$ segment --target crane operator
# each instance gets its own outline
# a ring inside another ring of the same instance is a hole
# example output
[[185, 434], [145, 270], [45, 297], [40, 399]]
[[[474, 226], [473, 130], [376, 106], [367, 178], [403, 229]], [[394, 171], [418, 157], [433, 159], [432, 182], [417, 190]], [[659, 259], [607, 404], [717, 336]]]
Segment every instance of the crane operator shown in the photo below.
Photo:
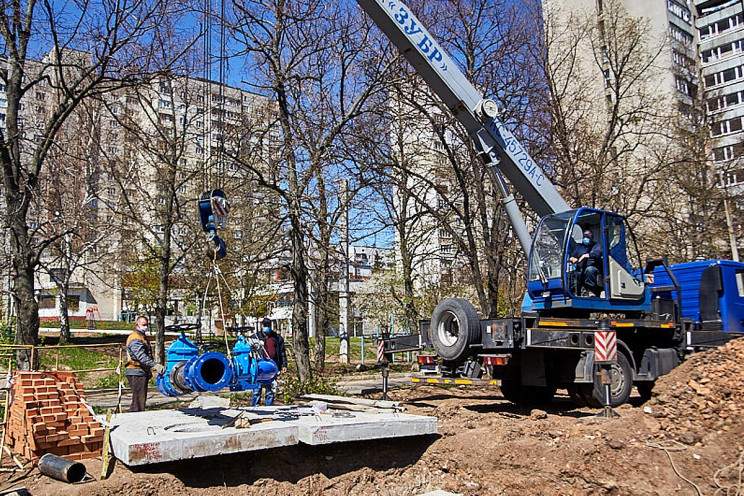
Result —
[[603, 251], [600, 243], [596, 243], [593, 239], [593, 235], [592, 231], [587, 229], [583, 233], [582, 243], [576, 246], [569, 260], [571, 263], [575, 264], [574, 276], [578, 282], [579, 296], [599, 296], [604, 288], [600, 284], [602, 269], [602, 263]]

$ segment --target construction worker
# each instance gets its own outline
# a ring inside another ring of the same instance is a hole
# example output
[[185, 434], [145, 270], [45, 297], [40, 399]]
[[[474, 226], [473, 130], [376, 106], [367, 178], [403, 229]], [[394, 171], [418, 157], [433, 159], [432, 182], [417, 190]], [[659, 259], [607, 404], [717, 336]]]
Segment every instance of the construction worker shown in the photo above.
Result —
[[[286, 372], [287, 366], [287, 360], [285, 347], [283, 338], [272, 329], [272, 321], [268, 318], [264, 318], [262, 322], [262, 329], [253, 336], [258, 339], [263, 343], [264, 351], [264, 357], [272, 360], [276, 363], [277, 367], [282, 373]], [[256, 407], [260, 402], [262, 389], [266, 389], [265, 398], [265, 405], [270, 407], [273, 403], [275, 394], [278, 385], [276, 377], [270, 387], [262, 386], [253, 390], [251, 405]]]
[[128, 336], [126, 343], [127, 360], [125, 373], [129, 383], [132, 394], [132, 400], [129, 412], [144, 411], [147, 397], [147, 386], [153, 370], [158, 374], [162, 374], [166, 370], [163, 365], [155, 363], [152, 356], [152, 350], [147, 338], [147, 333], [149, 329], [149, 323], [147, 317], [141, 316], [135, 320], [135, 331]]

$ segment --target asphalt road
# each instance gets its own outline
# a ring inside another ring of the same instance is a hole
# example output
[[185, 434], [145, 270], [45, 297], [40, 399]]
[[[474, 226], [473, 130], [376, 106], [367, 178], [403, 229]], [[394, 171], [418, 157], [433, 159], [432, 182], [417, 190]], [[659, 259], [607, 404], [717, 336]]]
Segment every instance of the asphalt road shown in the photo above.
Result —
[[[382, 379], [380, 374], [364, 376], [351, 376], [340, 379], [337, 386], [341, 393], [349, 395], [358, 395], [371, 394], [382, 391]], [[100, 391], [86, 391], [86, 399], [91, 406], [103, 410], [110, 408], [115, 409], [118, 403], [118, 392]], [[200, 395], [194, 394], [189, 394], [177, 397], [169, 397], [162, 395], [156, 388], [152, 387], [148, 391], [148, 406], [158, 405], [157, 406], [194, 401]], [[388, 379], [389, 388], [411, 383], [411, 373], [391, 373]], [[123, 410], [127, 410], [131, 398], [128, 387], [123, 389], [121, 399]], [[205, 396], [219, 396], [223, 393], [204, 393]]]

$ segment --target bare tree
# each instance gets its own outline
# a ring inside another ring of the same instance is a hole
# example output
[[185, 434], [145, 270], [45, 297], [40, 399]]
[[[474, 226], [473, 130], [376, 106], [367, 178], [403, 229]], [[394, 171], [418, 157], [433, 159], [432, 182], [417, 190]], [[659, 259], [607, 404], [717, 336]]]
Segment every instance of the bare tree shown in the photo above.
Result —
[[604, 1], [601, 6], [585, 12], [567, 12], [546, 7], [544, 13], [545, 32], [539, 62], [547, 89], [546, 114], [541, 129], [547, 130], [557, 183], [570, 203], [607, 209], [622, 212], [634, 226], [642, 223], [653, 204], [655, 189], [668, 164], [654, 155], [659, 147], [665, 148], [667, 138], [665, 132], [676, 111], [674, 89], [668, 77], [668, 65], [662, 55], [666, 54], [667, 38], [653, 39], [647, 18], [630, 16], [617, 0]]
[[73, 280], [99, 279], [98, 271], [102, 270], [109, 255], [104, 243], [114, 235], [113, 225], [100, 215], [98, 201], [99, 182], [102, 173], [97, 144], [97, 135], [101, 125], [103, 109], [93, 102], [83, 102], [69, 120], [67, 126], [59, 132], [58, 139], [66, 146], [53, 147], [48, 156], [48, 174], [43, 176], [40, 187], [41, 205], [35, 205], [38, 211], [49, 212], [49, 222], [45, 224], [43, 236], [51, 241], [46, 251], [39, 261], [40, 267], [56, 286], [59, 304], [60, 343], [67, 343], [71, 337], [68, 307], [68, 296]]
[[[0, 30], [5, 58], [0, 78], [5, 86], [8, 104], [4, 127], [0, 135], [0, 159], [4, 174], [5, 224], [8, 228], [12, 250], [13, 282], [18, 326], [16, 340], [18, 344], [36, 344], [39, 326], [38, 305], [34, 297], [34, 273], [41, 255], [53, 238], [41, 239], [39, 229], [29, 224], [29, 212], [33, 199], [37, 195], [47, 159], [65, 122], [84, 99], [125, 84], [150, 64], [151, 39], [164, 18], [180, 7], [149, 0], [135, 0], [122, 2], [104, 2], [79, 8], [63, 4], [30, 0], [7, 5], [1, 15]], [[21, 111], [23, 99], [45, 85], [55, 94], [43, 113], [33, 120], [38, 137], [33, 144], [23, 141], [23, 132], [28, 133], [31, 120]], [[18, 366], [27, 370], [33, 366], [31, 354], [25, 351], [18, 353]]]
[[[273, 191], [282, 199], [286, 220], [286, 234], [291, 260], [289, 268], [293, 285], [293, 345], [300, 381], [305, 382], [311, 378], [308, 333], [308, 321], [310, 240], [314, 231], [326, 251], [331, 222], [326, 221], [327, 209], [320, 205], [313, 218], [312, 200], [326, 196], [326, 179], [338, 165], [336, 148], [343, 145], [343, 132], [349, 124], [362, 115], [371, 96], [380, 91], [386, 66], [385, 53], [377, 49], [371, 37], [369, 21], [360, 14], [359, 10], [329, 9], [321, 4], [279, 0], [264, 2], [246, 0], [235, 4], [236, 38], [244, 49], [248, 62], [248, 77], [259, 92], [276, 99], [278, 106], [276, 127], [280, 144], [279, 162], [258, 167], [253, 164], [244, 164], [259, 180], [263, 186]], [[318, 218], [324, 223], [323, 232], [315, 231]], [[276, 171], [276, 175], [268, 180], [266, 170]]]
[[118, 185], [117, 214], [127, 222], [129, 235], [124, 241], [130, 253], [125, 271], [135, 270], [140, 265], [154, 264], [157, 275], [157, 292], [154, 299], [155, 322], [157, 327], [155, 353], [157, 362], [163, 363], [165, 358], [165, 319], [174, 276], [183, 271], [186, 254], [200, 241], [196, 201], [203, 171], [202, 154], [196, 152], [204, 147], [202, 133], [197, 126], [205, 117], [203, 99], [212, 96], [203, 94], [203, 84], [181, 72], [162, 71], [128, 91], [106, 102], [117, 129], [118, 141], [109, 141], [107, 154], [110, 178]]

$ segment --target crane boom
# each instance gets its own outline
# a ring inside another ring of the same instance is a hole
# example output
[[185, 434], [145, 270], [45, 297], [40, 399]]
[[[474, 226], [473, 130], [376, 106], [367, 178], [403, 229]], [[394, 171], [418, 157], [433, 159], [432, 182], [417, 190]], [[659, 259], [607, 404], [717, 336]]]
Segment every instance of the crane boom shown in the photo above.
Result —
[[408, 8], [398, 0], [357, 0], [358, 3], [399, 50], [468, 132], [487, 164], [494, 167], [501, 182], [499, 186], [504, 194], [507, 213], [526, 252], [529, 252], [530, 238], [517, 207], [500, 178], [500, 171], [523, 196], [534, 211], [541, 216], [564, 211], [570, 208], [526, 150], [498, 118], [494, 101], [484, 99], [442, 48]]

